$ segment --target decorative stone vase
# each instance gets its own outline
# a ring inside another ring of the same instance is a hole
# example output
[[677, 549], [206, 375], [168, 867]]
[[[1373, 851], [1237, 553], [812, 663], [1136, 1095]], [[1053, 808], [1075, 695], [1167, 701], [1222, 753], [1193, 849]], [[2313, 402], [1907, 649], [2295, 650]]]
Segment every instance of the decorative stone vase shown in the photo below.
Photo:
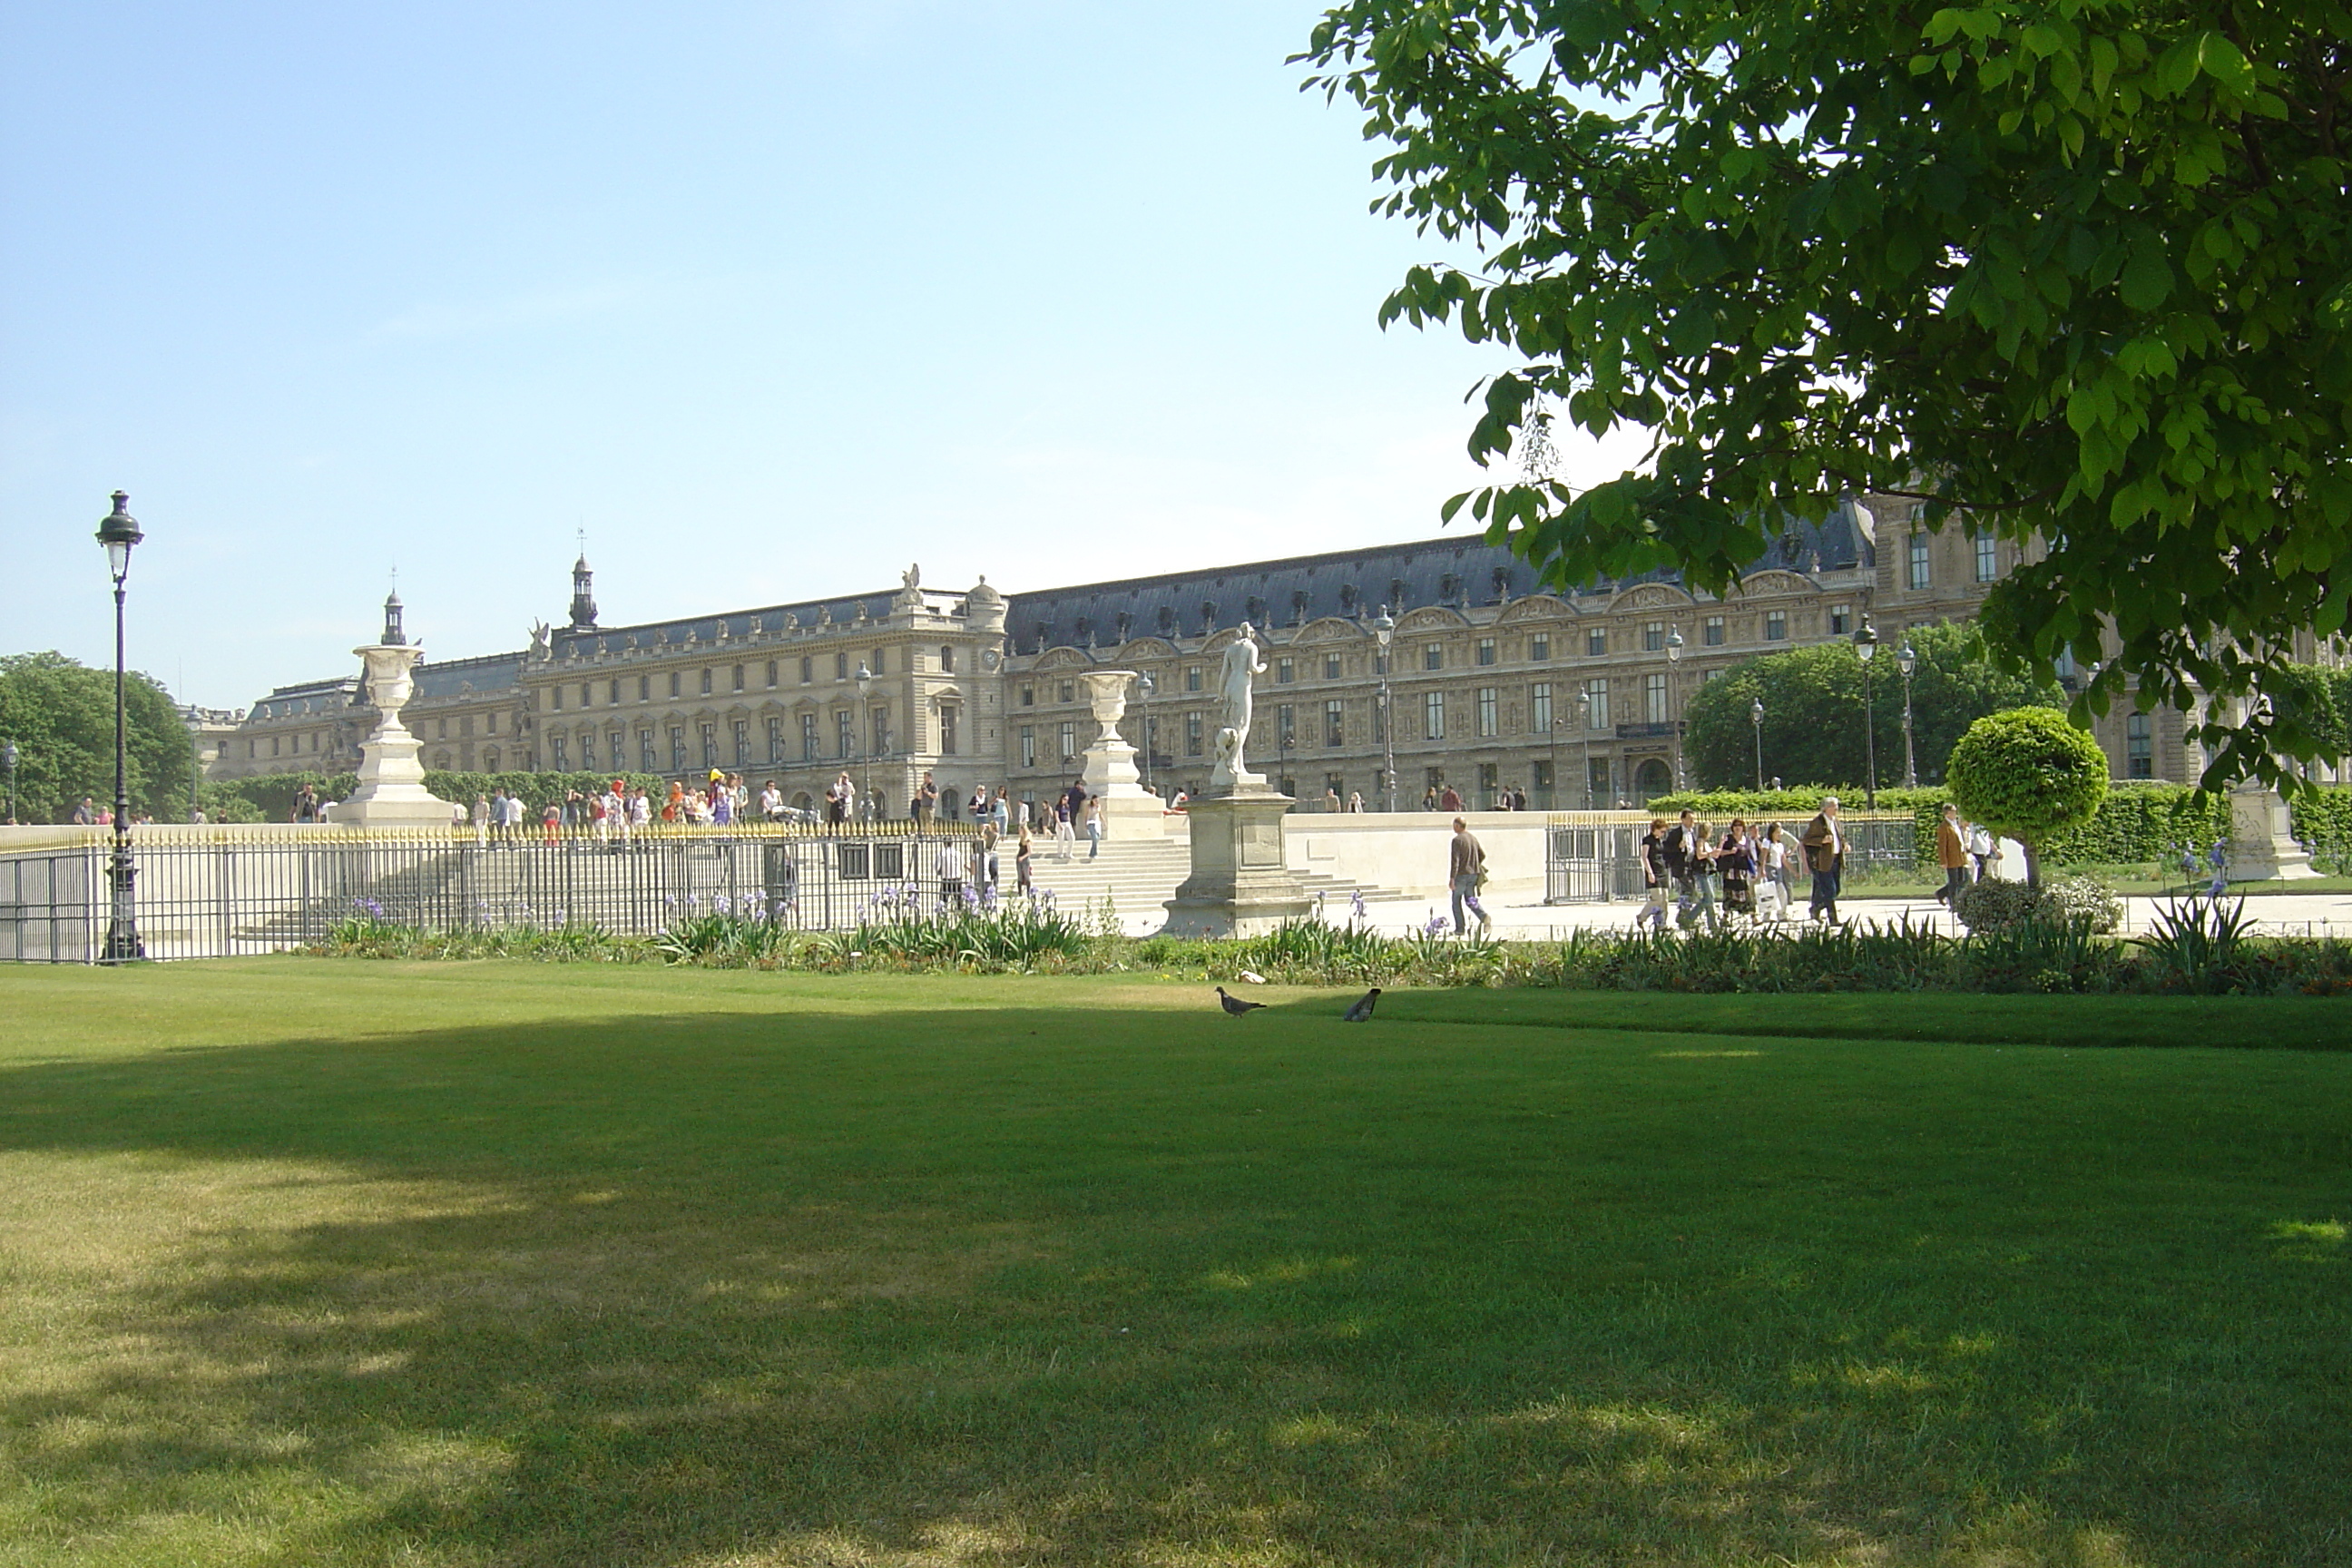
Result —
[[358, 788], [334, 810], [334, 823], [343, 827], [446, 827], [453, 822], [453, 805], [431, 795], [424, 786], [419, 742], [402, 723], [399, 711], [414, 693], [413, 668], [424, 656], [422, 647], [379, 644], [353, 649], [366, 668], [366, 690], [379, 715], [373, 731], [362, 742]]

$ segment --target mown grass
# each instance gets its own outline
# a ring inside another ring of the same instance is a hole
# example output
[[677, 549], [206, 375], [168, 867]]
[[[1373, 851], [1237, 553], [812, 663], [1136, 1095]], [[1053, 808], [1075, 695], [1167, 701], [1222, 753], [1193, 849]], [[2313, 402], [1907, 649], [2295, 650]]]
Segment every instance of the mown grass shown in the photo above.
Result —
[[0, 1558], [23, 1564], [1414, 1563], [2325, 1564], [2350, 1557], [2352, 1058], [2329, 1050], [2084, 1049], [2083, 1044], [2336, 1045], [2340, 1003], [2234, 999], [1652, 996], [1468, 991], [1391, 994], [1372, 1026], [1339, 1025], [1339, 996], [1268, 989], [1269, 1013], [1229, 1020], [1200, 986], [1146, 980], [784, 975], [693, 970], [286, 961], [0, 975]]

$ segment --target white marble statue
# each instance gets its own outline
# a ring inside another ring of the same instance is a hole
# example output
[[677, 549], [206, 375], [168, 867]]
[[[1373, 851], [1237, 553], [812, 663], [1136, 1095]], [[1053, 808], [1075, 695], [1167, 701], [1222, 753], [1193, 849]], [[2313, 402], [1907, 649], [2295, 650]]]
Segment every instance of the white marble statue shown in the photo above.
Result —
[[1224, 721], [1215, 736], [1216, 759], [1212, 771], [1212, 790], [1265, 784], [1263, 776], [1247, 772], [1244, 752], [1254, 713], [1254, 679], [1266, 668], [1252, 626], [1244, 621], [1223, 651], [1221, 681]]

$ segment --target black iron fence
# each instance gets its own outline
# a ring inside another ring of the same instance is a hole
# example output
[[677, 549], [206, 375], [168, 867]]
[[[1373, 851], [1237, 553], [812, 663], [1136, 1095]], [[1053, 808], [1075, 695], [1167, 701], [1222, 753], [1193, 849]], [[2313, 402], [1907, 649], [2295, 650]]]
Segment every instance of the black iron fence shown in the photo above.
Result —
[[[1639, 846], [1652, 818], [1648, 813], [1595, 812], [1556, 814], [1548, 822], [1546, 864], [1546, 902], [1554, 904], [1643, 898], [1645, 887]], [[1850, 880], [1910, 871], [1916, 864], [1916, 822], [1908, 813], [1842, 813], [1839, 823], [1846, 839], [1845, 874]], [[1790, 846], [1790, 874], [1799, 887], [1804, 886], [1803, 861], [1795, 842], [1806, 825], [1801, 820], [1780, 823], [1783, 837]], [[1713, 821], [1709, 826], [1718, 837], [1727, 824]]]
[[[726, 829], [639, 829], [627, 836], [455, 833], [365, 834], [328, 829], [264, 832], [229, 828], [166, 830], [135, 835], [137, 920], [148, 956], [158, 959], [219, 957], [280, 950], [316, 942], [355, 914], [425, 931], [503, 930], [593, 925], [621, 933], [653, 934], [685, 914], [734, 911], [807, 931], [853, 927], [885, 889], [952, 893], [964, 879], [973, 831], [954, 826], [799, 827], [758, 824]], [[96, 835], [87, 840], [0, 853], [0, 962], [95, 963], [105, 940], [110, 910], [107, 844]]]

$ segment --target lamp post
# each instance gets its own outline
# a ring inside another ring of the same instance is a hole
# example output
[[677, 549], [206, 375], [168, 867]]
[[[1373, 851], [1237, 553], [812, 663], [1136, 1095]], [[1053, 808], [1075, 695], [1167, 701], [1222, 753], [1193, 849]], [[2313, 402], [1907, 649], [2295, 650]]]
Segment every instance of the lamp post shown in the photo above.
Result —
[[6, 780], [6, 821], [8, 825], [16, 825], [17, 818], [16, 794], [16, 780], [20, 751], [14, 741], [10, 739], [0, 752], [0, 759], [5, 759]]
[[1591, 731], [1590, 717], [1591, 696], [1589, 689], [1580, 687], [1577, 694], [1578, 725], [1580, 741], [1580, 759], [1583, 774], [1582, 795], [1585, 809], [1589, 811], [1594, 808], [1590, 764], [1590, 741]]
[[1905, 785], [1916, 789], [1917, 783], [1913, 730], [1912, 679], [1917, 665], [1918, 656], [1907, 638], [1897, 653], [1897, 666], [1903, 680], [1904, 704], [1902, 723], [1905, 749]]
[[1139, 675], [1136, 685], [1140, 697], [1142, 709], [1140, 728], [1143, 743], [1142, 783], [1147, 794], [1154, 794], [1150, 781], [1151, 754], [1153, 744], [1153, 732], [1150, 704], [1156, 687], [1153, 678], [1148, 672]]
[[1563, 810], [1558, 772], [1559, 731], [1567, 722], [1566, 718], [1555, 717], [1549, 728], [1549, 735], [1550, 753], [1550, 786], [1545, 810]]
[[1677, 626], [1670, 628], [1665, 643], [1665, 650], [1669, 665], [1669, 698], [1675, 788], [1679, 790], [1685, 788], [1682, 743], [1682, 730], [1677, 684], [1677, 673], [1685, 645]]
[[1378, 648], [1379, 682], [1378, 689], [1383, 745], [1384, 809], [1392, 815], [1396, 810], [1396, 775], [1394, 761], [1393, 726], [1390, 681], [1390, 652], [1396, 624], [1383, 605], [1372, 624]]
[[1875, 770], [1874, 754], [1874, 722], [1872, 709], [1870, 666], [1876, 651], [1878, 637], [1866, 616], [1852, 637], [1863, 674], [1866, 757], [1865, 801], [1867, 809], [1874, 809]]
[[867, 700], [874, 679], [870, 668], [862, 660], [854, 676], [860, 707], [859, 740], [864, 765], [865, 785], [864, 808], [868, 822], [875, 820], [875, 806], [872, 791], [872, 773], [871, 763], [875, 737], [866, 732], [872, 721], [872, 714]]
[[115, 679], [115, 795], [110, 867], [111, 912], [100, 962], [114, 964], [145, 958], [136, 925], [134, 889], [136, 871], [130, 845], [126, 760], [127, 745], [124, 697], [124, 618], [125, 585], [131, 551], [144, 537], [136, 521], [127, 511], [127, 493], [112, 491], [112, 510], [100, 523], [96, 537], [105, 549], [114, 590], [116, 659]]
[[1759, 698], [1751, 701], [1750, 716], [1755, 736], [1756, 776], [1756, 787], [1759, 795], [1763, 789], [1763, 757], [1761, 739], [1761, 727], [1765, 715], [1765, 710]]

